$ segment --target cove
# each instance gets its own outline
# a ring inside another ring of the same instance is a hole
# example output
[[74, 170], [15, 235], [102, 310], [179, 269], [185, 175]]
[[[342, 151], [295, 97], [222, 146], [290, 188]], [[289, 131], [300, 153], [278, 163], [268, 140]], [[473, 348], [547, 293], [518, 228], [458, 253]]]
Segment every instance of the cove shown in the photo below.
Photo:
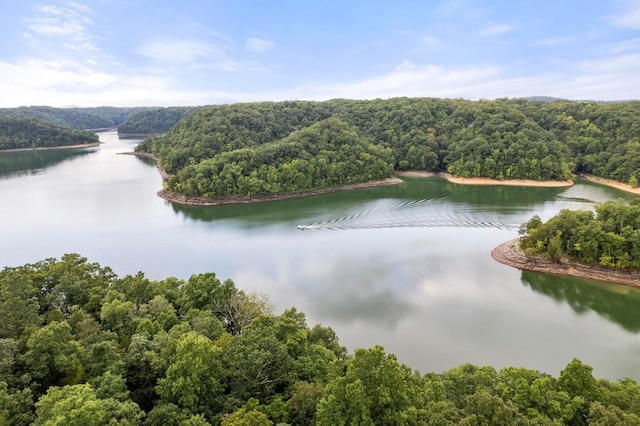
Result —
[[627, 376], [639, 381], [640, 333], [639, 290], [628, 287], [520, 271], [493, 261], [491, 249], [516, 236], [519, 225], [537, 213], [544, 221], [564, 208], [591, 208], [595, 202], [632, 197], [620, 191], [584, 181], [567, 188], [547, 188], [455, 185], [441, 178], [406, 178], [403, 184], [271, 202], [203, 207], [175, 205], [156, 196], [163, 183], [152, 161], [118, 153], [130, 151], [140, 140], [119, 138], [113, 131], [100, 134], [100, 148], [0, 154], [0, 266], [15, 266], [76, 252], [123, 275], [144, 271], [151, 280], [174, 276], [185, 279], [195, 273], [214, 271], [222, 279], [231, 278], [239, 288], [268, 294], [278, 312], [293, 306], [304, 312], [310, 325], [317, 323], [332, 327], [349, 350], [381, 344], [404, 363], [423, 372], [439, 372], [467, 362], [479, 365], [524, 366], [556, 375], [575, 357], [594, 367], [594, 375], [614, 380]]

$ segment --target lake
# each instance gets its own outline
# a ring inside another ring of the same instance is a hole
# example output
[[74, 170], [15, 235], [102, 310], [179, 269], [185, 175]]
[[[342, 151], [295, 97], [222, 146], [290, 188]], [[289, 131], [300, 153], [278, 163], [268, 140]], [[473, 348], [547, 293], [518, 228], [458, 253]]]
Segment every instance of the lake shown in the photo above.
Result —
[[116, 132], [100, 133], [101, 147], [0, 154], [0, 265], [15, 266], [76, 252], [122, 276], [142, 271], [152, 280], [173, 276], [186, 279], [193, 273], [215, 272], [220, 279], [231, 278], [240, 289], [268, 294], [278, 313], [293, 306], [305, 313], [310, 327], [317, 323], [332, 327], [348, 350], [381, 344], [402, 362], [422, 372], [440, 372], [467, 362], [478, 365], [523, 366], [556, 375], [575, 357], [593, 367], [595, 377], [640, 379], [640, 291], [634, 288], [521, 271], [495, 262], [489, 254], [496, 245], [518, 236], [518, 227], [537, 213], [544, 221], [563, 209], [591, 208], [595, 202], [632, 197], [624, 192], [583, 181], [567, 188], [542, 188], [454, 185], [441, 178], [407, 178], [403, 184], [273, 202], [205, 207], [178, 206], [155, 196], [163, 184], [153, 162], [120, 153], [133, 150], [139, 140], [119, 139]]

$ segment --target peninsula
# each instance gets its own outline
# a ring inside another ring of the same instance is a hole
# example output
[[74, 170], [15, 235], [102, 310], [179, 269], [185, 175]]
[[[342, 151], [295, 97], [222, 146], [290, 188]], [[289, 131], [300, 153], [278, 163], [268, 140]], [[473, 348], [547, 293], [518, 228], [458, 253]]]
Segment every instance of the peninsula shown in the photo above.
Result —
[[537, 215], [532, 218], [521, 229], [526, 233], [522, 237], [502, 244], [492, 251], [492, 257], [499, 262], [521, 269], [547, 273], [577, 276], [607, 282], [636, 286], [640, 286], [640, 247], [638, 243], [640, 235], [640, 198], [636, 198], [627, 204], [623, 201], [609, 201], [595, 205], [595, 213], [590, 210], [572, 210], [564, 209], [544, 223]]

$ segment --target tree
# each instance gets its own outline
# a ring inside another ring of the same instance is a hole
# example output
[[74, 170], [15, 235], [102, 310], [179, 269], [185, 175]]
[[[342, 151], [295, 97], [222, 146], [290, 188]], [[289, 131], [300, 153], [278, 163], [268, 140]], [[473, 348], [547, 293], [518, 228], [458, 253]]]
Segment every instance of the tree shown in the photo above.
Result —
[[257, 410], [252, 410], [248, 411], [242, 408], [230, 414], [228, 414], [223, 417], [221, 425], [224, 426], [272, 426], [273, 422], [269, 420], [266, 415]]
[[324, 387], [321, 385], [302, 381], [294, 383], [291, 393], [291, 397], [288, 402], [288, 408], [289, 418], [292, 424], [297, 425], [314, 425], [316, 422], [316, 417], [317, 405], [322, 398], [324, 393]]
[[416, 405], [419, 393], [417, 384], [408, 367], [398, 364], [394, 355], [386, 355], [382, 346], [376, 346], [370, 349], [357, 349], [352, 360], [348, 362], [345, 376], [334, 379], [327, 385], [324, 396], [318, 406], [317, 416], [319, 425], [340, 424], [355, 424], [400, 425], [411, 424], [417, 417]]
[[205, 337], [194, 332], [190, 332], [180, 337], [178, 341], [177, 350], [166, 373], [166, 377], [158, 382], [157, 391], [164, 401], [173, 403], [190, 411], [195, 414], [202, 414], [210, 420], [222, 405], [221, 399], [224, 388], [221, 381], [223, 375], [222, 364], [222, 352], [215, 344]]
[[262, 315], [268, 315], [272, 314], [273, 306], [269, 301], [267, 296], [263, 294], [253, 293], [246, 293], [242, 291], [238, 291], [230, 294], [225, 298], [218, 298], [212, 304], [213, 311], [221, 317], [226, 326], [227, 331], [233, 334], [239, 334], [243, 328], [256, 318]]
[[252, 323], [244, 328], [243, 333], [233, 337], [224, 355], [230, 390], [231, 395], [244, 401], [253, 396], [262, 402], [277, 393], [282, 392], [292, 379], [292, 369], [293, 361], [287, 351], [286, 345], [277, 338], [273, 328], [266, 324]]
[[38, 291], [37, 287], [28, 276], [17, 271], [6, 269], [0, 272], [0, 312], [3, 312], [3, 319], [0, 323], [0, 338], [19, 338], [25, 328], [31, 325], [40, 325], [43, 318], [39, 315], [40, 305], [38, 299]]
[[215, 303], [227, 299], [233, 294], [237, 292], [235, 286], [231, 280], [227, 280], [221, 283], [214, 273], [205, 273], [203, 274], [192, 275], [186, 283], [180, 287], [177, 302], [180, 307], [180, 313], [185, 314], [192, 309], [198, 309], [203, 310], [212, 309]]
[[84, 371], [82, 360], [84, 351], [80, 344], [74, 339], [71, 333], [71, 327], [65, 322], [54, 322], [34, 331], [26, 341], [26, 351], [22, 358], [28, 370], [40, 385], [40, 389], [45, 390], [51, 386], [79, 383], [83, 379]]
[[76, 425], [80, 426], [89, 425], [118, 424], [139, 425], [144, 415], [137, 405], [129, 401], [120, 401], [112, 398], [98, 399], [94, 390], [88, 383], [70, 386], [58, 387], [51, 387], [44, 396], [40, 398], [36, 404], [36, 425]]

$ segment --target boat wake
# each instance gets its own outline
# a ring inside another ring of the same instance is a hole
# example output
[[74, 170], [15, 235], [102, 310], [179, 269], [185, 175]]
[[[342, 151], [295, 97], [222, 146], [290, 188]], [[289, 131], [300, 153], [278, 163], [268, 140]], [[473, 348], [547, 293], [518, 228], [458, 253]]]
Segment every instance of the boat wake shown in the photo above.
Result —
[[520, 224], [508, 223], [504, 216], [494, 212], [463, 204], [453, 204], [447, 201], [445, 197], [405, 201], [401, 203], [381, 206], [346, 216], [307, 224], [298, 225], [298, 230], [338, 230], [400, 228], [455, 227], [482, 228], [492, 228], [518, 231]]

